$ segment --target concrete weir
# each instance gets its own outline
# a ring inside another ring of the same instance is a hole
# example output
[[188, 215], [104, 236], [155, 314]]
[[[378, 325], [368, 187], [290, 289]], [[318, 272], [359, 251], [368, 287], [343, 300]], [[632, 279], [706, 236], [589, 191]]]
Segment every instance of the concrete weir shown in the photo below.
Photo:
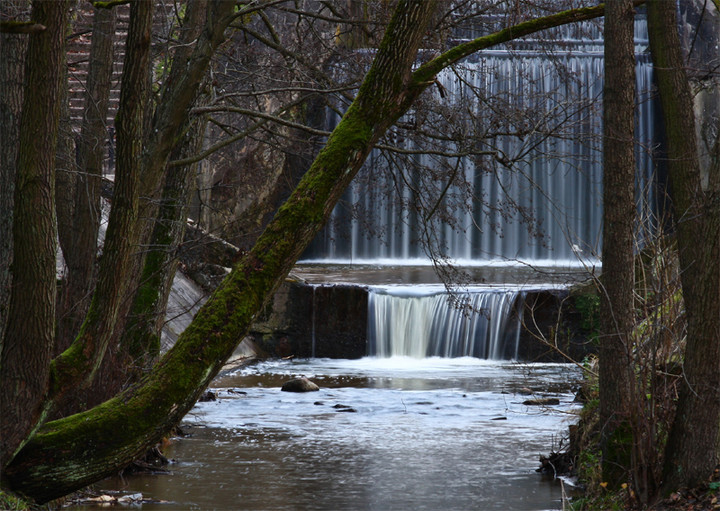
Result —
[[[578, 361], [592, 351], [592, 312], [585, 306], [578, 306], [578, 296], [588, 293], [574, 291], [570, 283], [581, 280], [578, 275], [556, 272], [542, 274], [543, 283], [532, 281], [527, 272], [474, 269], [476, 282], [458, 291], [454, 303], [447, 300], [448, 294], [430, 268], [338, 268], [298, 267], [279, 289], [251, 329], [249, 336], [260, 351], [270, 356], [289, 357], [359, 358], [366, 356], [474, 356], [479, 358], [510, 359], [525, 361], [568, 361], [562, 353]], [[378, 315], [376, 301], [380, 296], [387, 302], [388, 295], [399, 304]], [[475, 300], [478, 293], [505, 294], [501, 300]], [[522, 285], [499, 282], [512, 278], [516, 283], [519, 275], [523, 276]], [[387, 342], [402, 344], [387, 348]], [[392, 324], [390, 330], [382, 325]], [[428, 299], [434, 300], [429, 307]]]

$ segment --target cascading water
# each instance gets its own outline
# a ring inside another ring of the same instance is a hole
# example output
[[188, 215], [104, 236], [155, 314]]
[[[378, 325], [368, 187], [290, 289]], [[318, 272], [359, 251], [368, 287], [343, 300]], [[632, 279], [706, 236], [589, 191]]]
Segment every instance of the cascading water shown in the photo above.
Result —
[[[474, 265], [500, 261], [521, 261], [541, 265], [578, 265], [578, 260], [598, 262], [602, 214], [602, 163], [601, 159], [603, 59], [602, 39], [588, 41], [562, 41], [573, 50], [561, 55], [527, 49], [485, 51], [460, 66], [440, 72], [437, 79], [446, 99], [435, 97], [446, 124], [447, 138], [463, 140], [446, 142], [439, 148], [449, 153], [476, 152], [472, 156], [440, 158], [435, 154], [417, 154], [401, 165], [389, 167], [384, 153], [376, 149], [303, 258], [313, 262], [416, 264], [427, 264], [427, 232], [431, 232], [438, 252], [461, 265]], [[657, 139], [649, 96], [652, 85], [652, 67], [648, 56], [640, 51], [646, 41], [642, 19], [636, 26], [638, 110], [636, 125], [639, 205], [644, 220], [652, 212], [655, 199], [652, 187], [654, 169], [648, 151]], [[428, 116], [419, 110], [407, 114], [405, 124], [414, 124], [422, 117], [426, 125]], [[404, 151], [421, 151], [409, 138], [395, 141]], [[444, 216], [429, 213], [436, 201], [446, 208]], [[336, 114], [331, 114], [330, 125], [337, 123]], [[499, 117], [498, 110], [507, 111], [508, 117]]]
[[[445, 126], [445, 139], [436, 152], [422, 153], [417, 141], [396, 136], [394, 143], [413, 155], [402, 165], [389, 166], [383, 153], [376, 149], [304, 256], [307, 262], [354, 264], [429, 264], [430, 253], [451, 259], [458, 266], [518, 263], [534, 266], [579, 267], [599, 265], [602, 224], [602, 115], [603, 59], [602, 36], [596, 25], [574, 25], [560, 29], [556, 39], [566, 52], [548, 54], [531, 41], [521, 42], [511, 50], [483, 51], [461, 65], [439, 73], [432, 100], [439, 108], [431, 115], [419, 109], [406, 115], [405, 124]], [[370, 292], [368, 324], [370, 353], [379, 356], [448, 357], [515, 358], [520, 320], [508, 316], [523, 295], [516, 290], [476, 289], [464, 296], [469, 306], [466, 311], [455, 309], [441, 290], [423, 286], [408, 290], [376, 288]], [[652, 65], [644, 50], [647, 45], [645, 20], [636, 20], [637, 89], [636, 143], [638, 210], [643, 225], [651, 224], [655, 210], [654, 167], [649, 153], [657, 138], [651, 103]], [[456, 154], [438, 158], [437, 152]], [[329, 125], [338, 121], [332, 113]]]
[[459, 357], [466, 356], [490, 359], [501, 359], [516, 358], [520, 321], [519, 316], [512, 319], [510, 313], [520, 293], [516, 290], [498, 289], [486, 289], [460, 293], [455, 297], [459, 303], [452, 303], [443, 287], [377, 287], [370, 290], [368, 322], [369, 354], [380, 357], [405, 356], [420, 358], [435, 356], [440, 357]]

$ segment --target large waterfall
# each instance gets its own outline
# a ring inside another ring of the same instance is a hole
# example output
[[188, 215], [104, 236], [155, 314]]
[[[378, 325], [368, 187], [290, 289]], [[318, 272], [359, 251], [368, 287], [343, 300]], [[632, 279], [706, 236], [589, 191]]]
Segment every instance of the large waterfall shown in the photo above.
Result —
[[[439, 86], [433, 97], [440, 115], [423, 117], [424, 125], [442, 121], [449, 141], [430, 148], [459, 153], [475, 150], [474, 154], [463, 157], [418, 154], [389, 166], [392, 156], [376, 149], [337, 207], [328, 223], [304, 256], [307, 260], [332, 262], [414, 264], [428, 262], [427, 242], [431, 237], [437, 251], [462, 265], [485, 264], [491, 261], [523, 261], [549, 265], [578, 264], [578, 257], [586, 261], [599, 259], [602, 211], [602, 164], [601, 157], [603, 57], [602, 42], [597, 40], [584, 44], [577, 40], [568, 52], [549, 55], [545, 51], [519, 50], [488, 50], [455, 68], [446, 70], [438, 76]], [[637, 53], [638, 112], [636, 125], [639, 203], [644, 217], [654, 208], [653, 167], [649, 152], [657, 138], [649, 98], [652, 82], [652, 68], [647, 54]], [[388, 141], [410, 152], [422, 149], [409, 138], [399, 141], [397, 136]], [[408, 124], [424, 115], [419, 108], [405, 116]], [[444, 208], [444, 214], [428, 215], [436, 201]], [[638, 50], [642, 49], [645, 37], [636, 36]], [[642, 34], [645, 23], [639, 20], [637, 32]]]
[[[603, 61], [602, 36], [594, 25], [589, 39], [573, 39], [568, 28], [560, 52], [547, 53], [526, 42], [512, 49], [484, 51], [455, 68], [442, 72], [428, 102], [435, 104], [435, 113], [425, 114], [419, 107], [398, 124], [434, 127], [438, 143], [424, 144], [401, 130], [388, 137], [387, 145], [396, 144], [409, 158], [376, 149], [335, 210], [325, 228], [305, 254], [306, 261], [349, 264], [427, 264], [432, 259], [448, 259], [461, 266], [519, 263], [533, 266], [580, 267], [599, 264], [602, 226], [602, 113]], [[473, 288], [458, 297], [466, 307], [455, 307], [441, 288], [417, 287], [371, 289], [368, 316], [370, 354], [381, 356], [471, 356], [485, 358], [515, 358], [520, 319], [510, 314], [524, 294], [517, 289]], [[655, 179], [651, 152], [658, 138], [652, 112], [652, 67], [646, 49], [645, 22], [636, 20], [638, 109], [636, 117], [638, 213], [644, 226], [652, 222], [656, 208]]]

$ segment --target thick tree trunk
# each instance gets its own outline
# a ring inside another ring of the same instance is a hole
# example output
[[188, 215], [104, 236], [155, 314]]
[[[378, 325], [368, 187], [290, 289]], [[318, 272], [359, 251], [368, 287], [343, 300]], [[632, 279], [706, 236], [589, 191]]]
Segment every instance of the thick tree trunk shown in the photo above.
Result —
[[687, 339], [681, 384], [676, 414], [666, 446], [663, 474], [663, 492], [668, 493], [682, 486], [694, 486], [706, 481], [718, 463], [718, 438], [720, 422], [720, 264], [720, 193], [718, 176], [710, 176], [708, 189], [703, 190], [697, 150], [695, 123], [692, 98], [678, 36], [675, 3], [662, 0], [648, 2], [648, 22], [652, 56], [657, 78], [667, 138], [668, 165], [679, 254], [681, 281], [687, 320]]
[[601, 439], [603, 480], [616, 487], [626, 479], [630, 465], [631, 442], [629, 436], [630, 381], [631, 359], [629, 336], [634, 326], [634, 268], [635, 180], [634, 134], [635, 83], [634, 26], [634, 8], [632, 0], [608, 0], [604, 33], [605, 65], [603, 96], [603, 169], [603, 231], [601, 291], [601, 306], [600, 369], [599, 376]]
[[62, 196], [58, 190], [58, 202], [72, 204], [70, 221], [66, 230], [59, 221], [59, 237], [67, 269], [59, 302], [57, 343], [61, 351], [67, 348], [78, 331], [89, 305], [97, 251], [98, 232], [101, 218], [100, 203], [100, 184], [107, 132], [106, 123], [113, 66], [113, 43], [115, 34], [116, 18], [115, 9], [95, 9], [83, 115], [78, 151], [77, 166], [79, 171], [67, 196]]
[[[23, 98], [23, 83], [27, 35], [0, 33], [0, 76], [0, 209], [3, 213], [0, 223], [0, 353], [2, 353], [2, 342], [7, 318], [11, 277], [10, 271], [13, 249], [12, 239], [13, 211], [13, 199], [15, 183], [20, 121]], [[17, 18], [24, 10], [29, 9], [29, 0], [10, 0], [3, 3], [0, 12], [3, 20]]]
[[13, 455], [43, 418], [45, 411], [44, 398], [48, 382], [50, 358], [54, 340], [55, 318], [55, 286], [56, 229], [54, 205], [54, 163], [60, 106], [61, 66], [64, 57], [67, 1], [40, 1], [33, 4], [32, 21], [48, 27], [44, 31], [30, 35], [27, 53], [26, 88], [20, 125], [19, 148], [14, 204], [14, 249], [13, 278], [7, 327], [3, 344], [0, 368], [0, 407], [3, 416], [0, 422], [0, 466]]

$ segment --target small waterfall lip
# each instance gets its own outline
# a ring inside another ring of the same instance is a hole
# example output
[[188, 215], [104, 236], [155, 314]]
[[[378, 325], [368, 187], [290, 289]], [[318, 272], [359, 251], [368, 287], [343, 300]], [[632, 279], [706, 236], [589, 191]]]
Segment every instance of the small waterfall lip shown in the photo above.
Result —
[[429, 293], [450, 290], [461, 291], [465, 289], [477, 291], [483, 288], [510, 287], [522, 290], [559, 288], [587, 281], [594, 275], [600, 275], [601, 265], [578, 264], [574, 265], [547, 266], [536, 264], [509, 263], [495, 266], [485, 265], [453, 266], [465, 280], [462, 285], [451, 283], [446, 287], [437, 268], [429, 264], [416, 265], [408, 264], [383, 265], [376, 262], [372, 264], [362, 264], [358, 262], [337, 262], [332, 264], [325, 261], [319, 262], [300, 261], [293, 269], [292, 275], [309, 285], [351, 285], [372, 288], [379, 292], [386, 287], [400, 293], [403, 288], [415, 288], [418, 293]]
[[[505, 283], [489, 284], [476, 284], [454, 287], [450, 286], [450, 292], [460, 296], [478, 293], [522, 292], [546, 290], [557, 290], [566, 289], [571, 285], [567, 283], [549, 282], [540, 284]], [[448, 288], [443, 284], [415, 284], [411, 285], [403, 284], [393, 284], [373, 285], [368, 287], [371, 293], [389, 295], [399, 297], [422, 297], [442, 295], [449, 295]]]
[[[498, 268], [530, 267], [551, 268], [564, 268], [589, 271], [602, 268], [602, 261], [596, 256], [580, 256], [574, 259], [535, 259], [528, 261], [516, 259], [511, 260], [503, 259], [484, 260], [480, 259], [453, 259], [448, 262], [454, 266], [465, 268], [479, 268], [483, 267]], [[309, 266], [313, 265], [358, 266], [379, 266], [383, 267], [402, 266], [419, 267], [432, 266], [432, 260], [428, 258], [408, 258], [404, 259], [382, 258], [308, 258], [299, 260], [298, 264]]]

